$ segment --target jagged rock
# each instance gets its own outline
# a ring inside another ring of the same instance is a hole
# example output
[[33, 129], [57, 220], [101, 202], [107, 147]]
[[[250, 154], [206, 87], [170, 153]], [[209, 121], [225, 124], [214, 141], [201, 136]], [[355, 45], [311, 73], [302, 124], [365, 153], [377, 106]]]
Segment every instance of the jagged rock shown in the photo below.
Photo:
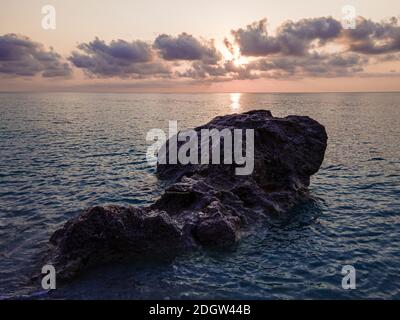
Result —
[[[158, 164], [157, 171], [159, 177], [171, 179], [171, 184], [154, 204], [145, 208], [123, 207], [114, 206], [90, 208], [55, 232], [49, 241], [52, 247], [49, 260], [55, 267], [60, 278], [70, 278], [90, 266], [127, 256], [138, 257], [168, 255], [175, 255], [181, 251], [201, 246], [226, 246], [234, 244], [240, 237], [240, 229], [269, 215], [284, 213], [297, 204], [307, 199], [311, 175], [317, 172], [323, 160], [327, 142], [325, 128], [313, 119], [303, 116], [273, 117], [269, 111], [260, 110], [217, 117], [207, 124], [194, 129], [198, 135], [202, 129], [254, 129], [254, 171], [249, 175], [240, 176], [235, 174], [236, 163], [219, 165], [205, 164]], [[220, 148], [223, 155], [224, 143], [220, 143]], [[178, 147], [182, 146], [183, 142], [179, 142]]]
[[57, 230], [50, 239], [50, 243], [53, 247], [53, 258], [58, 277], [62, 279], [71, 277], [83, 269], [101, 263], [124, 257], [129, 254], [144, 257], [151, 255], [159, 256], [178, 251], [182, 248], [182, 232], [169, 215], [163, 211], [150, 211], [137, 208], [112, 206], [102, 207], [97, 206], [86, 210], [76, 218], [67, 222], [62, 229]]

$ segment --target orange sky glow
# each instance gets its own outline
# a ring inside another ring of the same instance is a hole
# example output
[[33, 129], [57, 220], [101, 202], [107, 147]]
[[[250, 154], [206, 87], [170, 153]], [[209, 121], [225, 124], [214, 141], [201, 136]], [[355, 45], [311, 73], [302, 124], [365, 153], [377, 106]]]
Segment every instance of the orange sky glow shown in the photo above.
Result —
[[[82, 3], [76, 0], [64, 1], [16, 0], [3, 2], [0, 14], [0, 91], [140, 92], [369, 92], [400, 91], [400, 2], [396, 0], [341, 1], [334, 0], [321, 6], [320, 1], [261, 1], [257, 0], [205, 2], [191, 0], [151, 1], [86, 1]], [[51, 4], [55, 9], [55, 29], [44, 29], [42, 7]], [[346, 4], [354, 8], [355, 29], [349, 30], [342, 26], [346, 13], [343, 9]]]

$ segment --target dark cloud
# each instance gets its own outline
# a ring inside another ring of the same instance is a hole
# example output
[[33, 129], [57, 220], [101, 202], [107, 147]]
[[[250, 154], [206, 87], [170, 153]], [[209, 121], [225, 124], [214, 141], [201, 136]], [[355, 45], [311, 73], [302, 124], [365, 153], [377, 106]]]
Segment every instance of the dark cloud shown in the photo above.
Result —
[[264, 19], [258, 22], [255, 22], [249, 25], [244, 29], [240, 28], [240, 29], [236, 31], [232, 31], [232, 35], [234, 36], [235, 40], [239, 46], [240, 50], [243, 55], [250, 56], [266, 56], [264, 55], [279, 53], [280, 51], [279, 45], [274, 37], [269, 36], [267, 30], [267, 21], [268, 20]]
[[[320, 17], [322, 18], [303, 19], [296, 22], [287, 21], [278, 27], [274, 35], [268, 33], [266, 19], [251, 24], [244, 28], [232, 31], [233, 39], [239, 47], [242, 55], [252, 57], [250, 62], [246, 67], [246, 72], [242, 68], [230, 66], [229, 70], [235, 78], [291, 78], [314, 77], [333, 77], [352, 76], [363, 73], [365, 67], [372, 63], [398, 60], [400, 49], [400, 28], [398, 20], [394, 17], [387, 21], [375, 22], [359, 17], [356, 24], [356, 29], [343, 29], [340, 22], [330, 17]], [[329, 44], [335, 44], [340, 51], [331, 52], [324, 47]], [[232, 44], [226, 39], [225, 45], [231, 52]], [[368, 57], [372, 55], [376, 56], [372, 60]]]
[[61, 56], [51, 49], [47, 50], [39, 43], [31, 41], [29, 38], [19, 35], [13, 34], [7, 34], [0, 37], [0, 74], [11, 76], [34, 76], [39, 74], [44, 77], [63, 77], [71, 75], [71, 70], [68, 63], [64, 62]]
[[110, 45], [97, 38], [93, 41], [88, 43], [79, 44], [78, 48], [81, 52], [74, 51], [69, 58], [73, 65], [82, 69], [91, 76], [103, 77], [140, 78], [153, 76], [164, 77], [170, 73], [170, 69], [168, 65], [156, 59], [150, 45], [142, 41], [127, 42], [122, 40], [111, 41]]
[[203, 79], [212, 77], [213, 78], [226, 76], [228, 72], [227, 71], [223, 65], [213, 65], [205, 63], [201, 61], [195, 61], [197, 62], [193, 62], [190, 68], [183, 72], [178, 73], [179, 77], [183, 77], [195, 79]]
[[375, 63], [385, 62], [398, 61], [400, 62], [400, 53], [388, 53], [390, 54], [376, 55], [374, 56], [375, 60]]
[[207, 64], [217, 64], [220, 59], [222, 58], [220, 53], [215, 48], [213, 41], [207, 42], [201, 42], [193, 36], [186, 33], [183, 33], [175, 37], [164, 34], [157, 37], [154, 43], [154, 47], [159, 50], [163, 59], [168, 60], [187, 60], [191, 61], [196, 60], [200, 60]]
[[176, 37], [169, 36], [164, 34], [157, 37], [154, 43], [154, 47], [158, 50], [161, 57], [168, 61], [176, 61], [191, 62], [187, 70], [175, 72], [179, 78], [187, 78], [195, 80], [207, 81], [211, 80], [218, 81], [222, 78], [226, 77], [228, 73], [224, 67], [221, 54], [216, 48], [213, 40], [209, 41], [201, 41], [186, 33], [182, 33]]
[[250, 56], [264, 56], [273, 54], [296, 55], [301, 55], [306, 54], [314, 41], [318, 41], [317, 45], [324, 45], [328, 40], [336, 38], [340, 33], [342, 28], [340, 22], [330, 17], [320, 17], [322, 18], [304, 19], [297, 22], [287, 21], [279, 27], [275, 36], [269, 36], [267, 29], [267, 20], [264, 19], [249, 25], [245, 29], [233, 30], [232, 33], [243, 55]]
[[394, 17], [387, 21], [377, 22], [359, 17], [357, 20], [356, 29], [344, 30], [343, 37], [350, 51], [366, 54], [376, 55], [377, 54], [387, 54], [400, 51], [400, 26], [398, 20]]
[[369, 60], [367, 58], [357, 54], [351, 53], [320, 54], [315, 52], [307, 55], [296, 57], [280, 56], [258, 59], [247, 65], [248, 72], [254, 77], [257, 73], [258, 77], [271, 78], [284, 78], [321, 77], [352, 76], [362, 71], [364, 66], [366, 66]]
[[400, 51], [400, 27], [398, 19], [394, 17], [386, 21], [376, 22], [360, 17], [357, 18], [355, 29], [343, 29], [340, 22], [330, 17], [319, 17], [321, 18], [304, 19], [294, 22], [289, 20], [282, 24], [273, 36], [269, 35], [267, 28], [267, 20], [265, 19], [253, 23], [244, 28], [232, 31], [235, 41], [239, 45], [242, 55], [258, 57], [272, 55], [292, 55], [296, 56], [307, 55], [309, 51], [319, 47], [323, 47], [326, 43], [332, 43], [345, 44], [347, 51], [371, 55], [386, 54]]

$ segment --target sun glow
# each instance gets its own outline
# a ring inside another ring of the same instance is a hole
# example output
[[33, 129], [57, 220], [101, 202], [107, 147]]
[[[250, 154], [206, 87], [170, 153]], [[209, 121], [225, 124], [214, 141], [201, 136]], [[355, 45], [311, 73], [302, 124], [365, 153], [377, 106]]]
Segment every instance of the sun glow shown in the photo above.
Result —
[[232, 48], [228, 48], [223, 44], [221, 44], [218, 48], [226, 62], [233, 62], [233, 64], [237, 67], [243, 66], [249, 62], [247, 58], [241, 55], [239, 47], [235, 46], [232, 46]]
[[231, 105], [230, 105], [232, 110], [238, 110], [240, 107], [240, 103], [241, 93], [231, 93], [230, 95]]
[[238, 57], [233, 59], [233, 64], [234, 62], [235, 66], [236, 66], [240, 67], [238, 66], [246, 65], [248, 62], [247, 58], [243, 57], [244, 56], [240, 56]]

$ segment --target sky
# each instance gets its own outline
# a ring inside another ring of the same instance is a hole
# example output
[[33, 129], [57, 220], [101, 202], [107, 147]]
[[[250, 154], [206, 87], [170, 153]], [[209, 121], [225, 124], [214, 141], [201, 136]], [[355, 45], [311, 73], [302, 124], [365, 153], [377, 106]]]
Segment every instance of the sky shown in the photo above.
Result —
[[[0, 91], [82, 91], [105, 92], [302, 92], [357, 91], [400, 91], [400, 0], [306, 1], [282, 0], [277, 1], [259, 0], [234, 1], [222, 0], [215, 1], [173, 0], [119, 0], [109, 1], [83, 0], [0, 0]], [[51, 5], [55, 10], [55, 17], [50, 10], [41, 12], [44, 5]], [[352, 11], [343, 12], [344, 6], [351, 6]], [[351, 20], [343, 20], [347, 14]]]

